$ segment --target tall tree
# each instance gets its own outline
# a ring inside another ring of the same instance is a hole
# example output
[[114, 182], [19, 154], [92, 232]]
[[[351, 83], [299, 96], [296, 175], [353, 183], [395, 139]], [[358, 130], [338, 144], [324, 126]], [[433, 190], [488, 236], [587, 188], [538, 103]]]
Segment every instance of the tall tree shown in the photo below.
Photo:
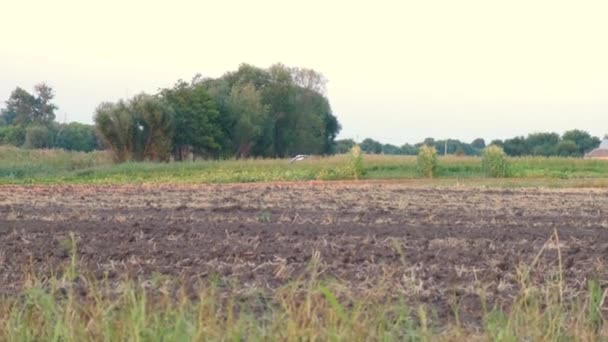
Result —
[[173, 144], [176, 159], [181, 160], [185, 159], [185, 151], [191, 149], [196, 152], [204, 155], [217, 157], [221, 151], [222, 146], [221, 143], [225, 138], [226, 132], [220, 123], [220, 114], [214, 101], [208, 93], [204, 85], [199, 83], [193, 84], [189, 84], [180, 80], [175, 84], [173, 88], [164, 89], [160, 92], [162, 97], [171, 107], [174, 114], [174, 122], [175, 133], [173, 136]]
[[248, 157], [251, 153], [257, 141], [263, 133], [264, 125], [268, 120], [268, 110], [267, 106], [263, 105], [260, 92], [256, 90], [254, 84], [235, 84], [232, 88], [228, 101], [228, 108], [230, 115], [233, 119], [234, 125], [231, 131], [231, 137], [236, 150], [237, 157]]
[[527, 145], [526, 138], [522, 137], [515, 137], [504, 141], [504, 152], [511, 156], [521, 156], [525, 155], [530, 154], [528, 145]]
[[269, 84], [264, 87], [263, 93], [265, 104], [269, 105], [269, 114], [274, 124], [272, 136], [274, 156], [283, 157], [289, 153], [288, 148], [294, 146], [289, 144], [289, 140], [293, 133], [294, 113], [295, 89], [292, 77], [291, 72], [288, 68], [281, 64], [275, 64], [268, 69], [269, 79]]
[[379, 142], [371, 138], [366, 138], [361, 142], [360, 146], [362, 151], [363, 151], [370, 154], [378, 154], [382, 153], [382, 144]]
[[308, 90], [324, 95], [326, 91], [327, 79], [320, 73], [312, 69], [302, 68], [291, 68], [291, 72], [295, 85]]
[[122, 162], [132, 160], [140, 161], [145, 160], [161, 161], [169, 159], [171, 150], [173, 129], [171, 108], [157, 97], [144, 94], [140, 94], [128, 101], [120, 101], [116, 103], [103, 103], [97, 108], [94, 120], [99, 133], [110, 147], [117, 162]]
[[94, 119], [96, 127], [101, 136], [112, 151], [116, 162], [124, 162], [133, 159], [135, 147], [135, 130], [137, 129], [134, 115], [129, 110], [125, 102], [122, 100], [116, 103], [112, 103], [106, 102], [101, 104], [97, 107]]
[[485, 140], [482, 138], [476, 138], [471, 144], [472, 147], [480, 150], [485, 148], [486, 147]]
[[528, 135], [526, 139], [526, 143], [528, 146], [528, 150], [531, 154], [536, 155], [549, 156], [557, 154], [557, 145], [560, 140], [560, 136], [555, 133], [533, 133]]
[[54, 97], [52, 88], [42, 82], [34, 87], [35, 91], [34, 95], [19, 87], [14, 90], [6, 102], [6, 107], [0, 112], [0, 121], [6, 125], [26, 125], [35, 124], [49, 126], [55, 118], [55, 110], [58, 108], [51, 102]]
[[576, 152], [573, 154], [581, 156], [597, 147], [600, 143], [600, 139], [596, 137], [592, 137], [588, 132], [576, 129], [565, 132], [562, 136], [562, 139], [572, 141], [576, 144]]
[[59, 125], [59, 126], [55, 141], [55, 147], [67, 150], [90, 152], [98, 148], [99, 146], [94, 126], [87, 125], [82, 123], [72, 122], [73, 123]]
[[130, 109], [134, 114], [137, 127], [135, 129], [141, 136], [141, 143], [137, 145], [142, 146], [139, 153], [140, 159], [146, 159], [156, 161], [169, 161], [172, 148], [172, 140], [174, 132], [173, 123], [173, 114], [169, 106], [163, 101], [157, 97], [144, 94], [140, 94], [130, 101]]

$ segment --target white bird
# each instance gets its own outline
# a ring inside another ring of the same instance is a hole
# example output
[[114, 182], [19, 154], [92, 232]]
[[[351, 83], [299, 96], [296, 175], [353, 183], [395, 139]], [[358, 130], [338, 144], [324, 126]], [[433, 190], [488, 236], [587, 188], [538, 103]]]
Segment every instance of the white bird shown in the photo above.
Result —
[[298, 155], [296, 156], [289, 161], [290, 164], [296, 161], [299, 161], [310, 157], [310, 155]]

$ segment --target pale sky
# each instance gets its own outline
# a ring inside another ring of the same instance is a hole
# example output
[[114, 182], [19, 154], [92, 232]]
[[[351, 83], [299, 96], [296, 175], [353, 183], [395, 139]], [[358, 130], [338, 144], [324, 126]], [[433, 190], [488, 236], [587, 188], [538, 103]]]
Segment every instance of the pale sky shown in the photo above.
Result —
[[112, 101], [144, 91], [154, 93], [158, 88], [171, 86], [178, 79], [190, 80], [196, 73], [215, 78], [244, 62], [263, 67], [279, 62], [292, 66], [313, 68], [328, 77], [328, 95], [335, 114], [343, 126], [340, 138], [371, 138], [396, 144], [419, 142], [429, 135], [439, 139], [449, 137], [469, 141], [475, 138], [504, 138], [540, 131], [562, 132], [572, 128], [580, 128], [599, 136], [608, 133], [608, 0], [508, 0], [326, 1], [318, 0], [195, 1], [63, 0], [19, 1], [1, 0], [0, 8], [0, 101], [4, 102], [17, 85], [31, 91], [34, 84], [45, 81], [55, 89], [58, 119], [91, 123], [95, 107], [102, 101]]

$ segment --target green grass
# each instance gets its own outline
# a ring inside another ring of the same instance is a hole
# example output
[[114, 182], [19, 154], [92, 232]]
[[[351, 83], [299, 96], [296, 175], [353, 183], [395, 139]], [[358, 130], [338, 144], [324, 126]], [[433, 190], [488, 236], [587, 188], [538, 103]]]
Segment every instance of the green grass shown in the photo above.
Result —
[[[112, 164], [110, 156], [105, 152], [83, 153], [54, 150], [26, 150], [14, 148], [0, 147], [0, 184], [81, 184], [162, 183], [228, 183], [354, 179], [352, 160], [347, 154], [323, 158], [315, 158], [291, 164], [285, 159], [204, 161], [173, 163], [127, 163], [116, 165]], [[478, 181], [489, 184], [526, 183], [537, 183], [541, 180], [548, 184], [561, 180], [571, 180], [563, 184], [591, 184], [602, 186], [608, 178], [608, 162], [576, 158], [536, 157], [508, 158], [510, 175], [507, 180], [489, 181], [482, 169], [480, 157], [449, 157], [439, 157], [438, 166], [433, 182], [465, 182]], [[363, 159], [363, 179], [422, 179], [416, 170], [416, 156], [389, 156], [365, 155]]]

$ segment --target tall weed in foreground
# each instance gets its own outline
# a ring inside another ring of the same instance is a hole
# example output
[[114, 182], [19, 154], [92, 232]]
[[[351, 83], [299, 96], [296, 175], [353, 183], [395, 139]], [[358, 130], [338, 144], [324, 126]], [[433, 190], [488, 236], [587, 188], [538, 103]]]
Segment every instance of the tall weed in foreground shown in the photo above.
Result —
[[349, 162], [353, 175], [354, 179], [360, 179], [364, 176], [364, 171], [363, 156], [362, 151], [359, 145], [354, 145], [351, 150]]
[[494, 145], [490, 145], [483, 150], [482, 157], [482, 168], [487, 176], [494, 177], [508, 177], [508, 164], [507, 157], [505, 153], [501, 147]]
[[424, 177], [432, 178], [435, 173], [437, 169], [437, 152], [435, 147], [430, 147], [426, 145], [422, 145], [419, 149], [417, 160], [417, 169], [418, 173]]
[[[342, 341], [391, 341], [395, 340], [424, 341], [446, 340], [451, 341], [590, 341], [605, 340], [607, 333], [602, 313], [606, 295], [597, 281], [589, 283], [587, 296], [570, 299], [563, 296], [564, 285], [562, 277], [554, 277], [545, 284], [531, 282], [530, 274], [547, 246], [560, 245], [556, 232], [541, 250], [533, 262], [518, 272], [520, 289], [506, 311], [496, 307], [486, 312], [485, 295], [480, 291], [483, 310], [482, 325], [469, 328], [440, 321], [432, 313], [433, 307], [419, 306], [410, 308], [402, 298], [385, 301], [390, 297], [395, 298], [390, 285], [382, 281], [365, 295], [351, 291], [345, 282], [322, 279], [323, 261], [319, 252], [314, 251], [307, 272], [287, 285], [273, 291], [245, 291], [229, 286], [227, 281], [214, 278], [194, 286], [195, 296], [171, 278], [148, 279], [145, 284], [126, 279], [118, 281], [84, 279], [74, 254], [62, 277], [38, 278], [34, 274], [19, 296], [3, 297], [0, 301], [0, 341], [202, 341], [213, 340]], [[73, 234], [66, 245], [75, 254], [76, 240]]]

